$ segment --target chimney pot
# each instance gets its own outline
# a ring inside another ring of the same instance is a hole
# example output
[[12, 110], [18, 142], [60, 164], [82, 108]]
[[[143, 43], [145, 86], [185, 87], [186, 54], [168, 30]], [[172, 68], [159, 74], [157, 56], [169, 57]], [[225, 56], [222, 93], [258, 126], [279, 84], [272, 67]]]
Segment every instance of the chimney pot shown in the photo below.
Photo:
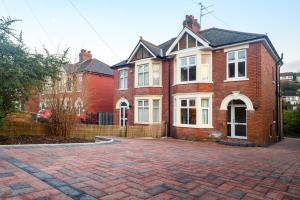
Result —
[[87, 51], [86, 49], [82, 49], [80, 53], [79, 54], [79, 62], [81, 62], [92, 59], [92, 56], [91, 51]]
[[190, 28], [193, 32], [199, 33], [201, 29], [200, 25], [197, 20], [198, 19], [195, 19], [193, 15], [186, 15], [185, 20], [183, 22], [183, 26], [186, 27]]

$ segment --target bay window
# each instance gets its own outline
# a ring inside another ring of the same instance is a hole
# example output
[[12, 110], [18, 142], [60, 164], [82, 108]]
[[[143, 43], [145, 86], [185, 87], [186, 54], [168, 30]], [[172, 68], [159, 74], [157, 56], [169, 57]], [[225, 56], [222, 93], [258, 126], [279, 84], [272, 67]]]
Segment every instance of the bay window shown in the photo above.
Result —
[[212, 93], [189, 93], [185, 94], [175, 94], [174, 97], [174, 102], [173, 106], [174, 110], [173, 125], [177, 127], [181, 127], [202, 128], [212, 128]]
[[227, 53], [227, 79], [230, 80], [243, 80], [247, 77], [246, 72], [247, 68], [246, 67], [246, 50], [244, 49], [241, 50], [233, 51]]
[[119, 73], [119, 89], [127, 89], [128, 87], [128, 69], [122, 69], [124, 70], [120, 70]]
[[139, 96], [135, 97], [135, 110], [134, 115], [135, 123], [148, 124], [156, 123], [160, 123], [161, 121], [161, 110], [162, 112], [161, 105], [161, 96], [154, 95], [150, 95], [148, 96]]

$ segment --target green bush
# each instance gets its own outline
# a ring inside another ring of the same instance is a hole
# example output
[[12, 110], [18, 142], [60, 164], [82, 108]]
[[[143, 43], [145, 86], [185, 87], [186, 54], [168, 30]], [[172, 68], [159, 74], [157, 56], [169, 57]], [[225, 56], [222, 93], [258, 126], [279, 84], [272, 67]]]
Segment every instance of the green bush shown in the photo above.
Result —
[[283, 127], [285, 136], [296, 137], [300, 137], [300, 109], [296, 109], [298, 110], [290, 111], [292, 110], [287, 111], [284, 111], [284, 120]]

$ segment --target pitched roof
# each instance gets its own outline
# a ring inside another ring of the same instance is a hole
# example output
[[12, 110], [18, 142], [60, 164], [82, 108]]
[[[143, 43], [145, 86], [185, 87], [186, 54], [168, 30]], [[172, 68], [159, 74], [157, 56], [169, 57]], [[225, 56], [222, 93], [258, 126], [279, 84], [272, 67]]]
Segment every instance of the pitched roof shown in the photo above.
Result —
[[67, 74], [68, 73], [73, 73], [86, 72], [90, 72], [100, 74], [109, 75], [113, 75], [113, 71], [110, 67], [110, 66], [102, 62], [97, 59], [89, 59], [91, 60], [87, 60], [80, 63], [70, 64], [65, 65], [64, 68]]
[[264, 34], [259, 34], [243, 32], [229, 30], [216, 28], [211, 28], [201, 31], [200, 34], [201, 36], [210, 42], [210, 44], [212, 47], [216, 47], [238, 43], [251, 40], [258, 39], [266, 37], [266, 35]]
[[[198, 36], [205, 41], [207, 41], [209, 45], [213, 48], [221, 47], [224, 46], [229, 45], [261, 39], [266, 39], [272, 50], [277, 58], [279, 60], [279, 56], [267, 35], [263, 34], [250, 33], [246, 32], [242, 32], [236, 31], [217, 28], [213, 27], [208, 29], [203, 30], [199, 33], [194, 33]], [[159, 45], [156, 45], [150, 42], [143, 39], [142, 39], [138, 42], [142, 42], [152, 53], [158, 57], [162, 57], [166, 56], [167, 51], [176, 39], [177, 38], [173, 38]], [[123, 61], [119, 63], [112, 66], [112, 67], [116, 67], [125, 65], [124, 61]]]

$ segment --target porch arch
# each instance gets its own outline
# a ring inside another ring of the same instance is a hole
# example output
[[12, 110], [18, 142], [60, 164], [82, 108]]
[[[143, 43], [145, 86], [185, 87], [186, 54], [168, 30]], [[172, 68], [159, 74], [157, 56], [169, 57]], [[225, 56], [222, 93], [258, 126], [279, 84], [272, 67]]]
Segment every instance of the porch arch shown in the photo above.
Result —
[[227, 110], [228, 104], [233, 100], [242, 100], [246, 105], [246, 110], [253, 111], [254, 111], [253, 103], [252, 102], [249, 97], [246, 96], [242, 94], [239, 94], [241, 93], [237, 91], [235, 92], [231, 92], [233, 93], [229, 95], [224, 98], [221, 104], [220, 109], [221, 110]]
[[127, 99], [122, 97], [122, 98], [119, 99], [116, 104], [116, 109], [120, 109], [121, 104], [122, 102], [126, 103], [128, 107], [126, 108], [128, 109], [130, 104], [129, 103]]

